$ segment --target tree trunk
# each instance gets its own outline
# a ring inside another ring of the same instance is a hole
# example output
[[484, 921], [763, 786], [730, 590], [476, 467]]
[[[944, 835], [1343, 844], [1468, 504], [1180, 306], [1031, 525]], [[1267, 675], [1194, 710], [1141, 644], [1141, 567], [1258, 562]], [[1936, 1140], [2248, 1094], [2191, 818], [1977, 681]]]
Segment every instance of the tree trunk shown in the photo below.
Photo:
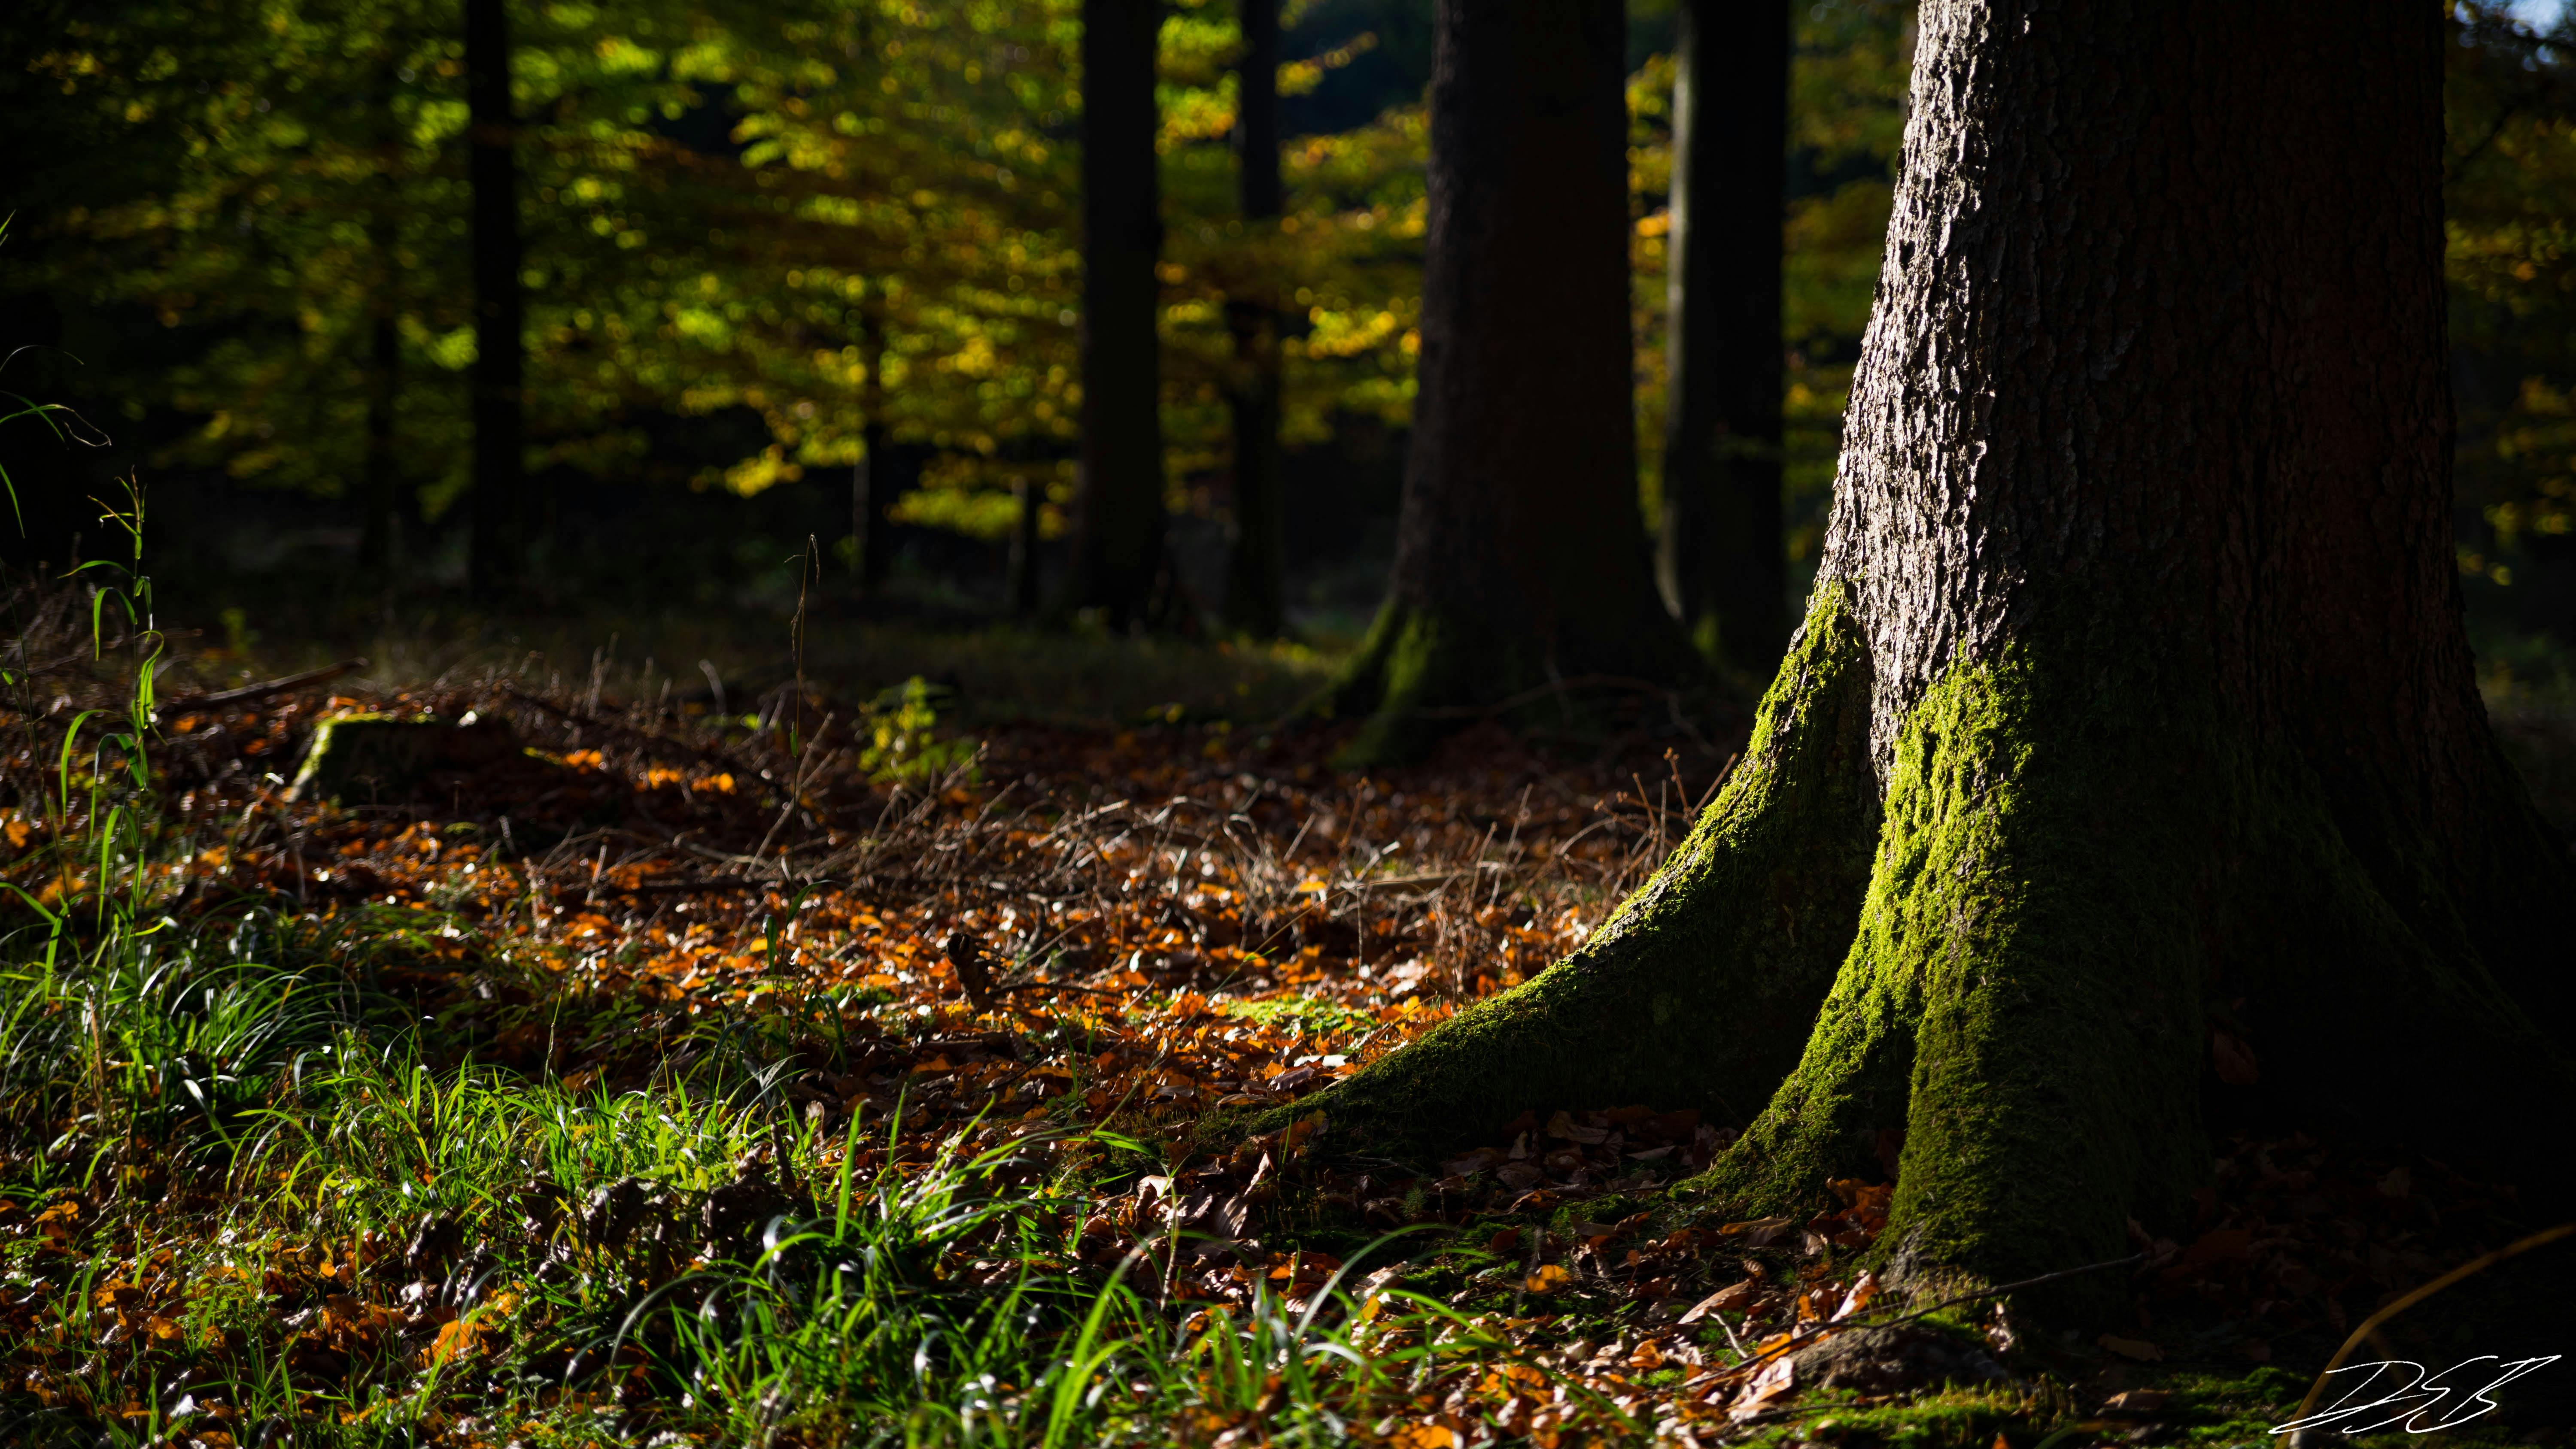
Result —
[[469, 577], [476, 598], [488, 601], [507, 588], [517, 573], [523, 491], [524, 404], [521, 251], [510, 80], [511, 60], [505, 0], [465, 0], [472, 269], [477, 350], [472, 379], [472, 473], [469, 506]]
[[861, 388], [861, 456], [854, 465], [852, 477], [853, 565], [857, 595], [862, 602], [872, 600], [882, 591], [891, 562], [890, 506], [896, 481], [886, 456], [890, 434], [885, 422], [884, 372], [889, 352], [878, 282], [870, 282], [858, 313], [858, 351], [865, 373]]
[[1157, 0], [1083, 0], [1083, 310], [1081, 344], [1081, 469], [1070, 605], [1098, 609], [1114, 630], [1141, 623], [1149, 602], [1163, 540], [1163, 460], [1159, 417], [1158, 282], [1155, 271], [1160, 241], [1155, 65], [1161, 7]]
[[[1228, 299], [1226, 313], [1235, 350], [1233, 379], [1228, 400], [1233, 438], [1234, 513], [1226, 615], [1230, 627], [1258, 638], [1275, 638], [1285, 630], [1285, 526], [1278, 438], [1282, 387], [1279, 302], [1267, 266], [1254, 293]], [[1257, 237], [1269, 236], [1284, 208], [1279, 153], [1277, 74], [1280, 62], [1279, 0], [1240, 0], [1239, 13], [1243, 39], [1236, 134], [1240, 209], [1248, 230]]]
[[[1546, 1105], [1695, 1105], [1748, 1128], [1696, 1190], [1745, 1212], [1804, 1207], [1836, 1176], [1873, 1177], [1880, 1132], [1905, 1133], [1889, 1232], [1896, 1267], [2007, 1279], [2118, 1256], [2130, 1216], [2169, 1233], [2209, 1168], [2205, 1114], [2282, 1113], [2308, 1127], [2424, 1145], [2534, 1184], [2568, 1172], [2523, 1126], [2566, 1110], [2575, 870], [2496, 747], [2473, 678], [2452, 560], [2440, 197], [2442, 16], [2410, 0], [2150, 4], [2145, 0], [1952, 0], [1926, 6], [1879, 301], [1857, 374], [1822, 578], [1735, 775], [1667, 865], [1573, 957], [1341, 1084], [1323, 1104], [1339, 1132], [1420, 1148]], [[2100, 1276], [2065, 1284], [2061, 1309], [2117, 1290]]]
[[1354, 764], [1417, 754], [1443, 726], [1513, 695], [1591, 675], [1664, 678], [1689, 669], [1688, 648], [1657, 599], [1636, 499], [1622, 4], [1617, 0], [1536, 0], [1511, 6], [1444, 0], [1437, 7], [1418, 385], [1390, 597], [1353, 665], [1328, 697], [1332, 709], [1372, 716], [1344, 758]]
[[396, 447], [400, 352], [397, 291], [396, 212], [399, 202], [394, 171], [399, 140], [393, 107], [394, 75], [390, 60], [381, 69], [376, 98], [383, 153], [369, 205], [369, 247], [375, 272], [370, 287], [369, 347], [365, 367], [364, 449], [361, 481], [363, 526], [357, 560], [363, 575], [382, 585], [393, 559], [401, 473]]
[[1037, 613], [1040, 601], [1041, 534], [1042, 508], [1046, 491], [1042, 480], [1023, 474], [1013, 484], [1015, 514], [1006, 557], [1006, 579], [1009, 611], [1014, 618], [1029, 619]]
[[386, 582], [384, 571], [392, 564], [400, 491], [400, 467], [396, 450], [396, 403], [399, 385], [399, 332], [388, 301], [380, 301], [370, 324], [370, 347], [366, 369], [366, 404], [363, 473], [363, 525], [358, 557], [362, 572], [379, 584]]
[[1787, 99], [1791, 53], [1789, 4], [1766, 1], [1745, 9], [1691, 0], [1679, 7], [1668, 263], [1668, 374], [1660, 570], [1666, 596], [1702, 653], [1759, 678], [1776, 668], [1786, 636], [1786, 575], [1781, 494], [1783, 197], [1786, 189]]

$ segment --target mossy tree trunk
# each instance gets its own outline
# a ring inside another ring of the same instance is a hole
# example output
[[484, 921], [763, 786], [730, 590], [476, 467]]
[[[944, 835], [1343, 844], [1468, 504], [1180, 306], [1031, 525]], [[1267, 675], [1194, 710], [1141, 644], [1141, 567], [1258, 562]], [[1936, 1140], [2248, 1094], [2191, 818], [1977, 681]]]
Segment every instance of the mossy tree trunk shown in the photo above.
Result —
[[1508, 5], [1443, 0], [1436, 6], [1426, 253], [1416, 400], [1390, 597], [1352, 666], [1328, 697], [1335, 712], [1370, 716], [1345, 759], [1357, 764], [1411, 755], [1474, 708], [1590, 674], [1666, 679], [1690, 667], [1687, 645], [1657, 599], [1636, 498], [1622, 4], [1617, 0], [1536, 0]]
[[[2126, 0], [1955, 0], [1926, 6], [1880, 297], [1857, 374], [1821, 581], [1737, 773], [1663, 870], [1573, 957], [1340, 1085], [1323, 1104], [1341, 1135], [1424, 1148], [1546, 1105], [1697, 1105], [1747, 1128], [1695, 1190], [1745, 1213], [1809, 1204], [1833, 1176], [1875, 1176], [1880, 1133], [1905, 1133], [1887, 1246], [1902, 1265], [2008, 1279], [2119, 1255], [2130, 1216], [2168, 1229], [2208, 1171], [2208, 1114], [2254, 1107], [2327, 1128], [2421, 1144], [2533, 1182], [2567, 1170], [2519, 1124], [2566, 1110], [2576, 870], [2496, 747], [2473, 678], [2452, 562], [2440, 185], [2442, 17], [2407, 0], [2160, 4]], [[2061, 1306], [2111, 1287], [2072, 1279]]]
[[1667, 394], [1658, 566], [1666, 596], [1701, 651], [1759, 679], [1776, 668], [1788, 630], [1781, 466], [1783, 361], [1782, 278], [1791, 33], [1789, 4], [1720, 5], [1714, 0], [1692, 0], [1678, 7], [1668, 241]]
[[1163, 462], [1159, 415], [1158, 282], [1155, 270], [1160, 242], [1155, 62], [1162, 7], [1158, 0], [1084, 0], [1082, 11], [1083, 311], [1081, 321], [1081, 454], [1069, 606], [1099, 609], [1109, 626], [1120, 629], [1142, 622], [1148, 610], [1163, 547]]

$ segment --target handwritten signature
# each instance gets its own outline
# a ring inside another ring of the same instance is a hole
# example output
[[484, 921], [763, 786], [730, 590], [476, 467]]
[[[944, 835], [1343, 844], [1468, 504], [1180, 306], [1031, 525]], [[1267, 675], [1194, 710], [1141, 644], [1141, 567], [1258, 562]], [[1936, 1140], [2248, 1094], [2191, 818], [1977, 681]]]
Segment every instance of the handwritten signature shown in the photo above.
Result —
[[2471, 1421], [2500, 1407], [2488, 1395], [2510, 1382], [2560, 1360], [2560, 1354], [2511, 1360], [2483, 1354], [2428, 1376], [2422, 1364], [2399, 1360], [2355, 1364], [2336, 1369], [2328, 1377], [2365, 1374], [2332, 1405], [2322, 1411], [2270, 1428], [2272, 1436], [2331, 1426], [2348, 1438], [2396, 1426], [2413, 1435], [2437, 1432]]

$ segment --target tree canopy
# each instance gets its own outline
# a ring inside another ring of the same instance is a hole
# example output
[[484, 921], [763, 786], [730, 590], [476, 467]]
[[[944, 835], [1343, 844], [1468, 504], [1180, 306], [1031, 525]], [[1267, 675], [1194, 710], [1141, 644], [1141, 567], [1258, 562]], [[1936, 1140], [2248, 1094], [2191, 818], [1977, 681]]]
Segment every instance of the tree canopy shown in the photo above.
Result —
[[[1041, 488], [1052, 534], [1070, 497], [1077, 408], [1079, 8], [1072, 0], [984, 0], [932, 7], [881, 0], [635, 0], [513, 6], [526, 257], [532, 473], [756, 491], [856, 463], [867, 423], [860, 311], [883, 315], [888, 436], [934, 450], [905, 520], [995, 538], [1011, 527], [1015, 481]], [[0, 287], [60, 312], [61, 327], [12, 340], [55, 342], [82, 361], [68, 384], [137, 461], [326, 497], [352, 495], [362, 468], [368, 321], [388, 286], [403, 350], [398, 427], [404, 484], [437, 519], [464, 490], [471, 336], [461, 6], [436, 0], [162, 0], [108, 11], [38, 3], [13, 13], [8, 125], [21, 163]], [[1291, 449], [1329, 440], [1356, 417], [1399, 428], [1409, 420], [1420, 285], [1428, 15], [1393, 0], [1321, 0], [1287, 6], [1282, 68], [1284, 214], [1273, 227], [1243, 225], [1231, 146], [1240, 34], [1232, 3], [1175, 0], [1160, 39], [1163, 399], [1170, 506], [1217, 515], [1228, 506], [1228, 299], [1256, 278], [1285, 302], [1283, 437]], [[2569, 50], [2484, 3], [2461, 3], [2449, 63], [2452, 314], [2463, 360], [2462, 565], [2473, 589], [2512, 603], [2576, 524], [2576, 355], [2571, 355]], [[1832, 0], [1797, 8], [1786, 226], [1786, 509], [1794, 591], [1816, 559], [1846, 385], [1875, 282], [1914, 31], [1903, 0]], [[1631, 6], [1631, 153], [1641, 510], [1655, 518], [1663, 417], [1664, 199], [1669, 180], [1670, 5]], [[696, 445], [667, 446], [695, 418]]]

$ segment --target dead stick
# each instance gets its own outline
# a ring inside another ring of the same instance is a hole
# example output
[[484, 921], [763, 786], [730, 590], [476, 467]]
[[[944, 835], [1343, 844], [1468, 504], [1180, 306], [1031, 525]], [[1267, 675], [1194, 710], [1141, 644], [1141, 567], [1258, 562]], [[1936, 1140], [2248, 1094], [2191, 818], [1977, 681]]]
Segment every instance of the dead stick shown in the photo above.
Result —
[[261, 683], [221, 691], [176, 697], [158, 702], [157, 709], [196, 708], [255, 700], [336, 678], [366, 667], [369, 661], [362, 657]]
[[511, 686], [503, 686], [501, 693], [517, 701], [573, 722], [628, 736], [651, 744], [686, 753], [705, 762], [768, 777], [767, 770], [721, 750], [711, 749], [634, 726], [596, 716], [583, 711], [556, 704]]

